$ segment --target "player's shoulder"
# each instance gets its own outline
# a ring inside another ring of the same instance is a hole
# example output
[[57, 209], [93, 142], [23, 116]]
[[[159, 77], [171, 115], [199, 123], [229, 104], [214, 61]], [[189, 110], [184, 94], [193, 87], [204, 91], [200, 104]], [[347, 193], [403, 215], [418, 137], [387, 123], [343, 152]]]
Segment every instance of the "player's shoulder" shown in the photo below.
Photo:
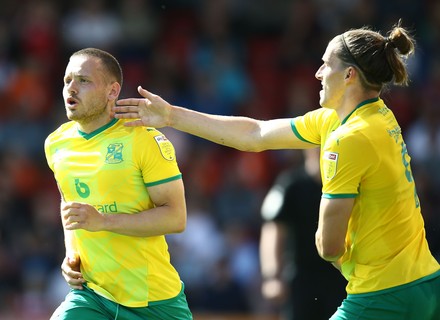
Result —
[[163, 135], [163, 133], [157, 129], [152, 127], [144, 127], [145, 130], [148, 135], [153, 137], [157, 135]]
[[157, 129], [152, 127], [132, 127], [135, 133], [133, 139], [135, 145], [141, 145], [145, 147], [135, 149], [141, 154], [148, 150], [149, 155], [160, 155], [167, 160], [175, 160], [175, 151], [174, 147], [172, 143], [166, 136], [166, 135]]
[[163, 145], [167, 145], [171, 144], [171, 143], [165, 135], [165, 134], [158, 130], [158, 129], [150, 127], [145, 127], [144, 129], [146, 137], [146, 139], [147, 139], [156, 144], [160, 146]]
[[336, 112], [335, 110], [327, 108], [319, 108], [314, 110], [313, 110], [306, 113], [305, 117], [306, 117], [311, 121], [323, 124], [325, 123], [329, 123], [340, 122]]
[[133, 132], [139, 134], [145, 134], [150, 135], [156, 133], [154, 132], [159, 132], [159, 130], [155, 128], [151, 127], [139, 126], [125, 126], [125, 124], [132, 121], [132, 119], [117, 119], [115, 122], [115, 129], [118, 130], [123, 130], [129, 132]]
[[140, 126], [138, 127], [124, 127], [127, 128], [133, 134], [133, 138], [135, 141], [135, 143], [140, 143], [144, 145], [156, 144], [171, 143], [167, 138], [164, 133], [163, 133], [157, 129], [152, 127], [148, 127]]
[[331, 109], [322, 107], [320, 108], [314, 109], [307, 112], [306, 115], [310, 116], [311, 117], [322, 117], [326, 118], [330, 117], [337, 116], [337, 115], [334, 109]]
[[53, 141], [55, 141], [69, 134], [70, 134], [71, 130], [73, 130], [75, 126], [75, 122], [73, 121], [69, 121], [67, 122], [62, 124], [56, 129], [48, 135], [46, 139], [46, 143]]
[[[137, 136], [146, 139], [152, 139], [156, 136], [163, 135], [165, 135], [157, 129], [152, 127], [146, 127], [142, 126], [134, 127], [124, 127], [126, 126], [123, 127], [130, 131]], [[122, 127], [124, 122], [122, 122], [121, 125]]]

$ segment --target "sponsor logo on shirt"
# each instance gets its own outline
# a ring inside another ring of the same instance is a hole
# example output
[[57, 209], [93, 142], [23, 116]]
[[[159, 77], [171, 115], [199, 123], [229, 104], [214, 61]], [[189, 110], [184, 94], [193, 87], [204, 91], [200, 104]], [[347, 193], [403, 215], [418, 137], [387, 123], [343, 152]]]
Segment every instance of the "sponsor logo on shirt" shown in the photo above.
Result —
[[324, 151], [323, 162], [323, 168], [324, 176], [326, 180], [330, 180], [334, 178], [336, 174], [337, 170], [338, 162], [338, 153], [326, 151], [325, 153]]
[[113, 201], [113, 203], [99, 204], [93, 205], [99, 212], [104, 213], [114, 213], [118, 212], [118, 209], [116, 201]]
[[154, 138], [159, 147], [161, 153], [164, 158], [169, 161], [174, 160], [175, 155], [174, 148], [170, 141], [163, 135], [158, 135], [154, 137]]

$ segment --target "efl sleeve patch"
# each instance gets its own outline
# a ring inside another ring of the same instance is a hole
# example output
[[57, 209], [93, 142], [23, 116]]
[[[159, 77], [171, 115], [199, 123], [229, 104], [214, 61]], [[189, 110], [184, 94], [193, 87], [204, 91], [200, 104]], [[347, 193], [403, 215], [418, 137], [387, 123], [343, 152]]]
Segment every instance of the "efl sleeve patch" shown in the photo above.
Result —
[[154, 137], [154, 138], [159, 147], [160, 152], [164, 159], [171, 161], [175, 159], [175, 151], [173, 146], [171, 142], [163, 135], [158, 135]]
[[323, 168], [324, 176], [326, 180], [330, 180], [334, 178], [336, 174], [338, 165], [338, 153], [326, 151], [325, 153], [324, 151], [323, 162]]

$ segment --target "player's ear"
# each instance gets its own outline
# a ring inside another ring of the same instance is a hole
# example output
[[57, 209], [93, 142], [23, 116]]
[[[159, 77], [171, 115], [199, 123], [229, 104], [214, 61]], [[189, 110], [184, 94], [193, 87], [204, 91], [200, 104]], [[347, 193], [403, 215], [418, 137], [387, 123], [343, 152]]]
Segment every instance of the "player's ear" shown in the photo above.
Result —
[[350, 78], [354, 75], [355, 75], [357, 70], [354, 67], [350, 66], [345, 70], [345, 80], [351, 79]]
[[117, 82], [113, 82], [110, 88], [108, 95], [109, 100], [116, 100], [118, 97], [120, 93], [121, 89], [121, 85]]

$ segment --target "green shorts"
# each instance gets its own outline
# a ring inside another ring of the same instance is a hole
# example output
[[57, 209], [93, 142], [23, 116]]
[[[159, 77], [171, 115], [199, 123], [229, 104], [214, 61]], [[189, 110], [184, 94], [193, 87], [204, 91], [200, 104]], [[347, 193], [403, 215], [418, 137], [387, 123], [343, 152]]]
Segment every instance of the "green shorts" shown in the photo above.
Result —
[[329, 320], [429, 320], [440, 320], [440, 271], [432, 275], [405, 285], [400, 286], [390, 289], [382, 290], [378, 292], [362, 294], [349, 294], [335, 313]]
[[184, 286], [182, 282], [182, 291], [174, 298], [156, 302], [151, 302], [148, 307], [142, 307], [138, 308], [126, 307], [104, 298], [85, 286], [83, 290], [72, 289], [67, 295], [65, 299], [52, 315], [51, 320], [75, 320], [82, 319], [86, 320], [90, 319], [97, 320], [143, 320], [147, 319], [180, 320], [192, 320], [193, 318], [188, 306], [184, 290]]

